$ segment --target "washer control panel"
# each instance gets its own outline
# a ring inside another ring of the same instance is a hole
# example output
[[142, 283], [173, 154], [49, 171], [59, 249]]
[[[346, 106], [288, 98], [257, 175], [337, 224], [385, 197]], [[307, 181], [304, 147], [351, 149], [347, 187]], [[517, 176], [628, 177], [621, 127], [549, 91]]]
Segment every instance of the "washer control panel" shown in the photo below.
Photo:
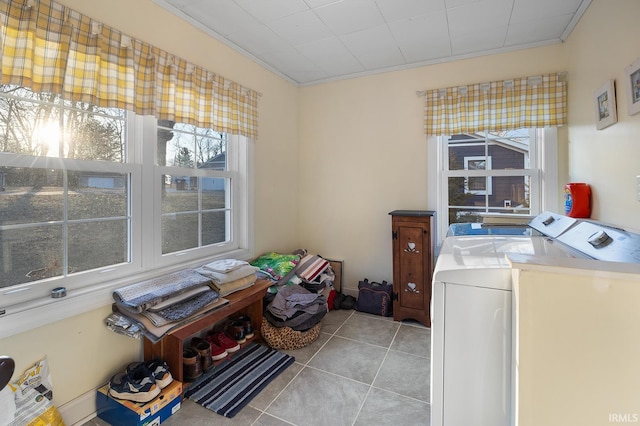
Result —
[[583, 221], [580, 222], [565, 232], [557, 238], [560, 242], [578, 250], [595, 259], [607, 261], [634, 263], [640, 263], [640, 234], [629, 232], [619, 228]]

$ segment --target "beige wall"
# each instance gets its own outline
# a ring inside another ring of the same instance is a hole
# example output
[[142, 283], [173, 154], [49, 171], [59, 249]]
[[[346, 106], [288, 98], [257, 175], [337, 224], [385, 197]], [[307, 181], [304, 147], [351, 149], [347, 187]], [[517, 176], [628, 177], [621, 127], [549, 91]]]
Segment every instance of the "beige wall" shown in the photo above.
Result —
[[[300, 105], [300, 196], [299, 219], [302, 245], [309, 250], [330, 258], [345, 259], [343, 286], [356, 292], [358, 280], [365, 278], [392, 281], [391, 226], [390, 211], [398, 209], [435, 209], [427, 204], [427, 142], [423, 130], [424, 98], [415, 95], [417, 90], [438, 88], [567, 70], [563, 45], [545, 47], [449, 63], [301, 88]], [[567, 149], [561, 144], [561, 154]]]
[[[637, 18], [640, 13], [640, 2], [633, 0], [618, 0], [611, 2], [604, 0], [594, 0], [566, 44], [566, 53], [569, 65], [569, 128], [568, 168], [571, 181], [586, 182], [592, 184], [593, 198], [593, 218], [640, 230], [640, 205], [635, 194], [635, 177], [640, 174], [640, 114], [628, 116], [624, 68], [640, 57], [640, 51], [637, 44], [638, 34]], [[618, 123], [598, 132], [595, 127], [594, 92], [609, 79], [616, 79]]]

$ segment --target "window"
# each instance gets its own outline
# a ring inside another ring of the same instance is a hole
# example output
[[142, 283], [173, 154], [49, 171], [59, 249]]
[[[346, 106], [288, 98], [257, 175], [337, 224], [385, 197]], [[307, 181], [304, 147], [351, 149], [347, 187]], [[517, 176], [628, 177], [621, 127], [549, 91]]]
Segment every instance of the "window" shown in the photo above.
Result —
[[52, 288], [64, 286], [69, 294], [87, 294], [99, 288], [109, 296], [113, 288], [162, 272], [198, 265], [216, 256], [244, 257], [251, 252], [250, 165], [252, 140], [184, 124], [165, 121], [114, 108], [102, 108], [80, 102], [67, 102], [54, 95], [35, 93], [20, 86], [0, 86], [0, 262], [0, 293], [3, 299], [0, 314], [18, 312], [38, 300], [45, 305]]
[[460, 222], [481, 222], [486, 215], [518, 215], [529, 216], [539, 214], [543, 209], [554, 210], [557, 205], [557, 189], [556, 132], [555, 128], [523, 129], [501, 132], [485, 132], [435, 137], [429, 138], [431, 163], [430, 186], [430, 204], [437, 206], [439, 240], [443, 239], [449, 224]]
[[[492, 177], [488, 174], [487, 177], [467, 177], [465, 180], [465, 192], [471, 194], [478, 195], [482, 195], [486, 194], [491, 195], [492, 191]], [[464, 166], [465, 170], [491, 170], [491, 164], [492, 156], [478, 156], [476, 157], [464, 157]]]

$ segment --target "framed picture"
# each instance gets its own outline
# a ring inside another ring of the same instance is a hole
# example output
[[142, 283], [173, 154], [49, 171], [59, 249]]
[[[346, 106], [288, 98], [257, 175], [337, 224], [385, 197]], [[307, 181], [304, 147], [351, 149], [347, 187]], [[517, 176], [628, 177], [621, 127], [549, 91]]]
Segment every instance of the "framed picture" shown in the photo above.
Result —
[[617, 115], [615, 93], [615, 84], [613, 79], [609, 80], [594, 93], [595, 103], [596, 125], [597, 129], [600, 130], [605, 128], [617, 122]]
[[335, 273], [334, 287], [339, 293], [341, 290], [342, 279], [343, 271], [343, 261], [341, 260], [331, 260], [327, 259], [327, 260], [331, 266]]
[[628, 114], [631, 115], [637, 114], [640, 110], [640, 58], [626, 68], [625, 67], [626, 85], [627, 94]]

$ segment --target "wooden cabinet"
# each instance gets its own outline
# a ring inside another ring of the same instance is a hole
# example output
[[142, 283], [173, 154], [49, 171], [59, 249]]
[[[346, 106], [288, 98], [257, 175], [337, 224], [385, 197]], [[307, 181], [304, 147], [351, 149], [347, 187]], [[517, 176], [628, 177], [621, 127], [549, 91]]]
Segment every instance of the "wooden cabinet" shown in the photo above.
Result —
[[433, 264], [434, 238], [434, 211], [409, 210], [397, 210], [389, 213], [392, 217], [393, 267], [393, 306], [394, 320], [399, 321], [406, 319], [413, 319], [430, 328], [430, 307]]

